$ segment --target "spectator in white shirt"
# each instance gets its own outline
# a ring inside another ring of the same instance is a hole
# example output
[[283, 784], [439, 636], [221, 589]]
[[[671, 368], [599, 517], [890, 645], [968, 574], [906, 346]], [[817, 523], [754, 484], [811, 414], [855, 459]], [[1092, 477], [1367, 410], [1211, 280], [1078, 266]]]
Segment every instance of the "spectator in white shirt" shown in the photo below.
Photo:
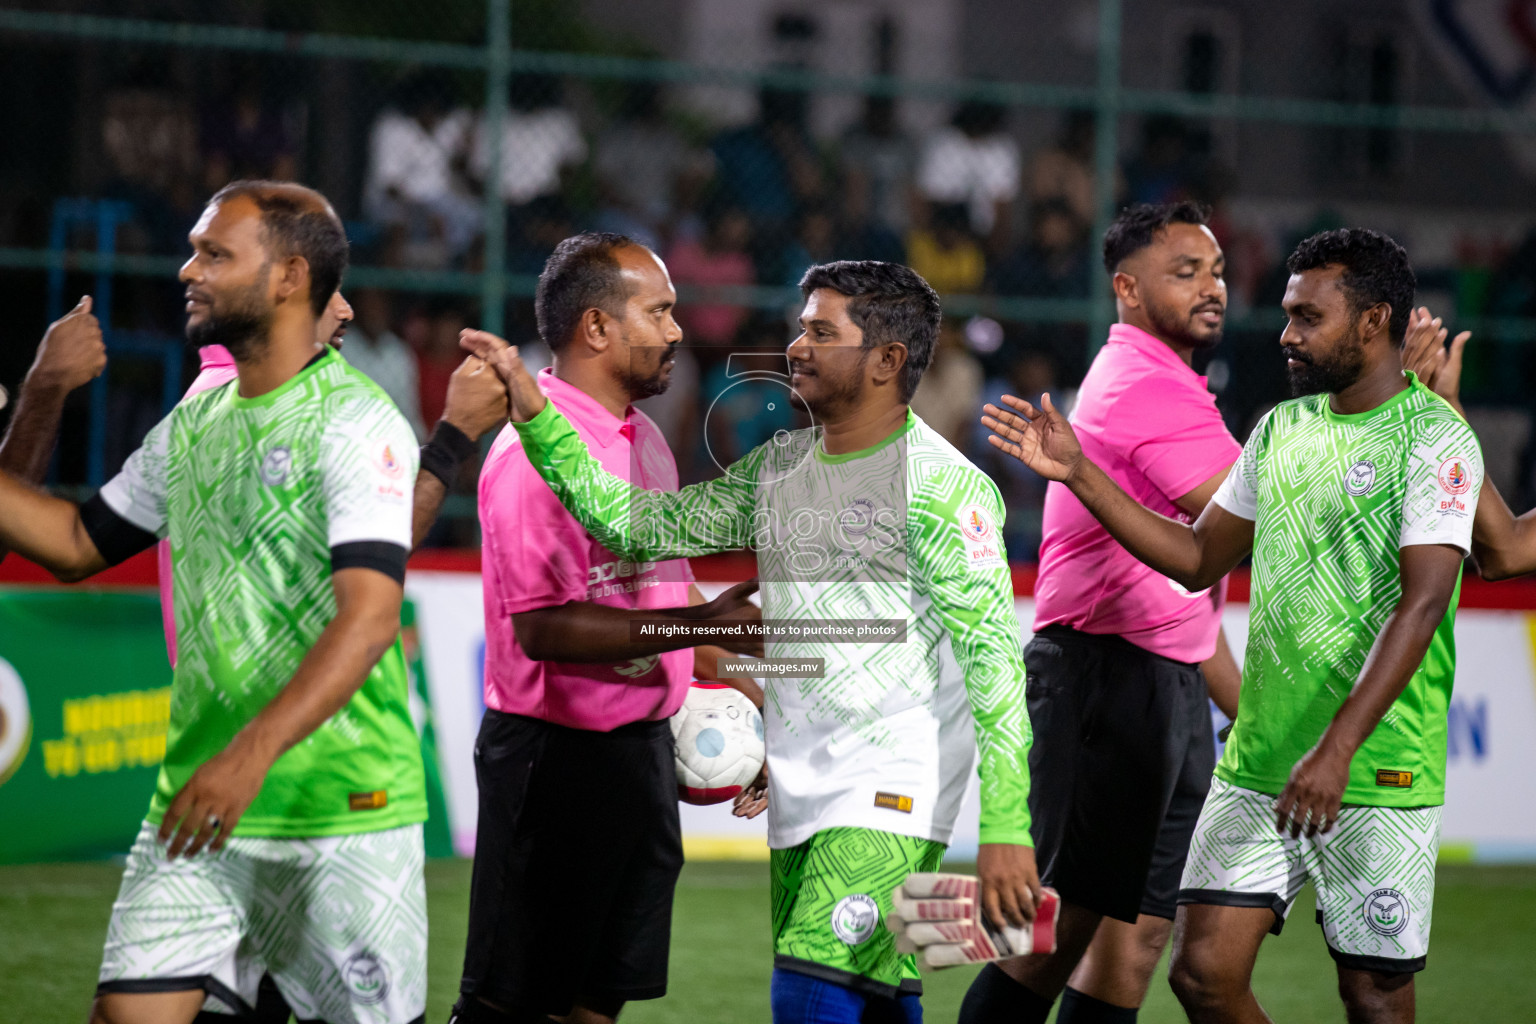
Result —
[[401, 83], [394, 105], [381, 112], [371, 131], [369, 167], [364, 195], [366, 215], [390, 229], [395, 261], [414, 266], [442, 267], [462, 257], [481, 231], [481, 205], [462, 188], [458, 173], [467, 155], [473, 119], [466, 109], [448, 109], [453, 83], [436, 73], [421, 73]]
[[1021, 189], [1021, 155], [1016, 141], [1004, 129], [1006, 110], [1000, 104], [970, 99], [959, 106], [950, 125], [936, 130], [925, 142], [918, 166], [917, 187], [928, 204], [966, 203], [973, 231], [980, 237], [988, 240], [988, 249], [996, 255], [1007, 250], [1013, 205]]
[[[509, 107], [503, 127], [499, 174], [502, 197], [515, 208], [541, 197], [560, 192], [563, 171], [586, 160], [588, 147], [573, 113], [561, 105], [561, 80], [545, 74], [525, 73], [513, 76], [509, 88]], [[483, 116], [475, 132], [469, 167], [477, 179], [489, 187], [491, 145], [487, 121]]]
[[420, 407], [416, 358], [409, 347], [393, 332], [390, 303], [387, 293], [376, 289], [361, 289], [352, 294], [351, 301], [356, 314], [343, 351], [346, 361], [376, 383], [397, 406], [421, 441], [426, 441], [427, 435]]

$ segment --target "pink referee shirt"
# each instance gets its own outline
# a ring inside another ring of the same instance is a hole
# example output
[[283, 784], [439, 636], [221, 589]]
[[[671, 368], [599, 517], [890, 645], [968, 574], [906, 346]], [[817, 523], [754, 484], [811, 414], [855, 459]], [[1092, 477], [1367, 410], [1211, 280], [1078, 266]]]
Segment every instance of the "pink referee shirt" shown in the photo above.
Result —
[[[183, 397], [183, 401], [197, 394], [218, 387], [237, 378], [236, 363], [226, 348], [215, 345], [199, 348], [200, 372]], [[177, 660], [177, 645], [172, 596], [172, 568], [170, 546], [166, 540], [158, 544], [158, 576], [162, 607], [162, 616], [170, 663], [174, 667]]]
[[[688, 649], [616, 664], [539, 662], [528, 657], [517, 642], [511, 618], [514, 614], [582, 600], [629, 610], [686, 606], [691, 573], [686, 560], [637, 564], [619, 558], [591, 537], [565, 509], [528, 460], [515, 429], [508, 424], [499, 434], [480, 473], [479, 492], [486, 641], [484, 698], [487, 707], [585, 730], [607, 731], [632, 722], [667, 718], [679, 708], [691, 680], [693, 653]], [[544, 369], [538, 378], [541, 389], [570, 422], [607, 471], [645, 489], [677, 490], [678, 478], [674, 458], [658, 427], [644, 414], [630, 407], [624, 420], [616, 417], [593, 398]]]
[[[1174, 501], [1233, 464], [1242, 450], [1225, 427], [1205, 382], [1164, 343], [1138, 328], [1116, 323], [1083, 382], [1071, 420], [1085, 453], [1137, 502], [1163, 515], [1190, 522]], [[1034, 629], [1060, 623], [1090, 634], [1116, 634], [1150, 652], [1188, 664], [1203, 661], [1214, 653], [1226, 583], [1194, 595], [1141, 563], [1120, 546], [1064, 485], [1049, 484], [1044, 507]]]

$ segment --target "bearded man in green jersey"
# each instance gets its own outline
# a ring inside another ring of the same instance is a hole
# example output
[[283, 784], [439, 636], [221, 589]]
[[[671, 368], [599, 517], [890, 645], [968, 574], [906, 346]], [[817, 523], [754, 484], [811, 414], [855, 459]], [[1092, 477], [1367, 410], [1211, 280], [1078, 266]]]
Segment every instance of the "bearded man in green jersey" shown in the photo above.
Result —
[[1414, 1019], [1414, 973], [1425, 967], [1446, 762], [1446, 715], [1454, 671], [1453, 621], [1463, 558], [1469, 550], [1483, 466], [1477, 440], [1456, 411], [1403, 368], [1402, 349], [1416, 283], [1406, 253], [1393, 240], [1370, 230], [1329, 231], [1303, 241], [1291, 256], [1281, 344], [1296, 400], [1281, 404], [1258, 424], [1226, 482], [1192, 527], [1137, 506], [1083, 455], [1070, 426], [1045, 397], [1040, 410], [1009, 395], [1010, 410], [986, 407], [994, 444], [1052, 479], [1064, 481], [1132, 554], [1187, 588], [1207, 586], [1253, 552], [1252, 614], [1238, 717], [1195, 832], [1180, 894], [1170, 981], [1193, 1022], [1267, 1021], [1250, 988], [1251, 970], [1264, 935], [1278, 931], [1308, 877], [1318, 892], [1318, 913], [1350, 1021], [1400, 1024]]
[[424, 1009], [426, 933], [421, 823], [427, 814], [420, 747], [409, 712], [399, 618], [417, 455], [414, 435], [383, 392], [316, 338], [317, 321], [341, 283], [348, 246], [337, 214], [318, 192], [286, 182], [236, 182], [215, 194], [189, 236], [193, 252], [179, 274], [187, 289], [188, 341], [228, 348], [239, 376], [178, 404], [98, 495], [81, 506], [39, 493], [0, 473], [0, 541], [67, 580], [83, 579], [167, 537], [172, 548], [174, 606], [179, 644], [165, 757], [146, 819], [131, 852], [110, 922], [92, 1024], [187, 1023], [204, 1010], [249, 1017], [259, 980], [268, 971], [299, 1019], [394, 1024], [420, 1020]]
[[[1040, 893], [1029, 832], [1027, 752], [1030, 740], [1021, 649], [1010, 575], [1000, 537], [1002, 500], [990, 480], [909, 410], [909, 401], [932, 356], [940, 318], [939, 298], [922, 278], [904, 266], [873, 261], [844, 261], [812, 267], [802, 279], [802, 333], [788, 346], [789, 399], [808, 409], [819, 426], [780, 434], [727, 468], [723, 477], [671, 493], [642, 491], [605, 471], [500, 338], [467, 331], [466, 346], [499, 366], [513, 395], [515, 423], [532, 464], [576, 518], [611, 551], [631, 559], [659, 560], [752, 546], [757, 554], [765, 621], [787, 622], [791, 629], [765, 637], [768, 656], [803, 663], [823, 659], [825, 674], [810, 678], [770, 678], [764, 687], [775, 960], [772, 999], [774, 1023], [921, 1019], [915, 958], [900, 954], [880, 921], [891, 909], [891, 892], [911, 873], [937, 869], [979, 749], [981, 788], [979, 874], [984, 908], [995, 923], [1022, 925], [1032, 918]], [[842, 642], [796, 638], [826, 620], [892, 630]]]

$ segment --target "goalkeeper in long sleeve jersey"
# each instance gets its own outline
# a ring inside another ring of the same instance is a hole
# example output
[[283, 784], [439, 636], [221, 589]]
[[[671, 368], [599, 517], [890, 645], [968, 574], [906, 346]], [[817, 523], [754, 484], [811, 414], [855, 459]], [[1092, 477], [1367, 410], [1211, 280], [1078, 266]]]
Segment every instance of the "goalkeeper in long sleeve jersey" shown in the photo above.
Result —
[[767, 639], [769, 657], [826, 659], [822, 678], [771, 679], [766, 696], [775, 963], [771, 1000], [775, 1024], [809, 1021], [921, 1020], [916, 959], [900, 954], [880, 922], [890, 910], [891, 891], [910, 874], [938, 868], [979, 750], [981, 785], [979, 874], [983, 905], [992, 920], [1022, 926], [1033, 918], [1040, 891], [1029, 831], [1027, 754], [1030, 742], [1018, 624], [1001, 533], [1002, 503], [994, 483], [908, 409], [908, 402], [931, 359], [940, 320], [939, 297], [908, 267], [872, 260], [813, 266], [802, 279], [802, 333], [788, 347], [791, 399], [808, 409], [818, 426], [777, 436], [728, 468], [723, 477], [670, 493], [642, 491], [605, 472], [503, 342], [480, 332], [466, 332], [465, 346], [497, 364], [513, 392], [514, 420], [533, 465], [584, 527], [615, 553], [635, 560], [660, 560], [752, 546], [757, 551], [765, 620], [899, 620], [905, 641], [842, 643]]

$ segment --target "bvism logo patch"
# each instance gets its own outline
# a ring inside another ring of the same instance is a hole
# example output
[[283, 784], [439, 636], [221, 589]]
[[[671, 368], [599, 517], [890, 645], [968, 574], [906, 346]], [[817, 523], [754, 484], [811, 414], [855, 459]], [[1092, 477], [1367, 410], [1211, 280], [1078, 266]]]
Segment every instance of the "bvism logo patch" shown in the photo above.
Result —
[[968, 568], [973, 571], [989, 570], [1005, 565], [997, 526], [990, 512], [981, 505], [972, 503], [962, 506], [957, 513], [958, 523], [964, 538], [964, 547]]
[[1465, 518], [1468, 513], [1467, 506], [1461, 498], [1472, 486], [1472, 479], [1465, 459], [1458, 457], [1445, 460], [1438, 469], [1437, 478], [1440, 488], [1444, 493], [1438, 503], [1437, 510], [1442, 517]]

